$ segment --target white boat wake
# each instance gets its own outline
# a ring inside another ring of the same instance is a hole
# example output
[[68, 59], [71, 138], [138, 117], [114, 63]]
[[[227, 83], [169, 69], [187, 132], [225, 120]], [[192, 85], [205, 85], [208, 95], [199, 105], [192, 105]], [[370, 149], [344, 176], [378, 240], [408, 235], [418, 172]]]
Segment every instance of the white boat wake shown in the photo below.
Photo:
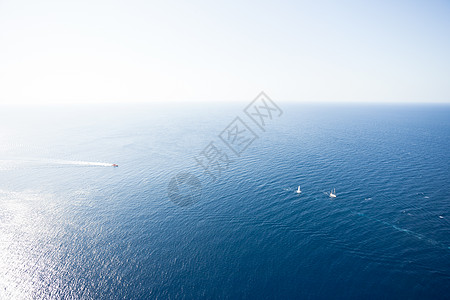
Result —
[[21, 166], [28, 165], [40, 165], [49, 166], [53, 165], [58, 166], [64, 165], [81, 166], [88, 166], [111, 167], [118, 167], [118, 165], [113, 163], [99, 162], [81, 161], [73, 160], [51, 159], [28, 158], [26, 159], [18, 159], [4, 160], [0, 160], [0, 170], [2, 165], [5, 167]]
[[89, 166], [98, 166], [111, 167], [115, 165], [111, 163], [96, 162], [80, 161], [61, 160], [49, 160], [48, 163], [51, 164], [51, 163], [61, 165], [70, 165]]

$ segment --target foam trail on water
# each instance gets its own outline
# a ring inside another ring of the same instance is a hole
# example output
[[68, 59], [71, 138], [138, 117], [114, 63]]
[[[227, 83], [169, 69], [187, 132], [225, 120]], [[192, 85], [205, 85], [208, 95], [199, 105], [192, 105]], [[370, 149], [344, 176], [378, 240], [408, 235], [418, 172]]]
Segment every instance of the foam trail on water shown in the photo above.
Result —
[[99, 162], [81, 161], [71, 160], [51, 159], [28, 158], [27, 159], [5, 160], [0, 160], [0, 165], [4, 164], [5, 165], [42, 165], [64, 165], [85, 166], [97, 166], [108, 167], [112, 167], [115, 165], [112, 163]]
[[48, 162], [51, 163], [63, 165], [71, 165], [90, 166], [101, 166], [110, 167], [114, 165], [111, 163], [94, 162], [82, 161], [78, 161], [60, 160], [53, 160]]
[[421, 234], [412, 231], [407, 229], [401, 228], [388, 222], [380, 220], [376, 218], [368, 216], [366, 214], [359, 212], [351, 211], [355, 214], [376, 222], [380, 223], [384, 225], [389, 226], [397, 230], [398, 231], [403, 232], [410, 235], [415, 237], [418, 239], [423, 240], [433, 245], [436, 245], [445, 249], [450, 249], [450, 247], [446, 247], [448, 246], [442, 244], [442, 243], [427, 237]]

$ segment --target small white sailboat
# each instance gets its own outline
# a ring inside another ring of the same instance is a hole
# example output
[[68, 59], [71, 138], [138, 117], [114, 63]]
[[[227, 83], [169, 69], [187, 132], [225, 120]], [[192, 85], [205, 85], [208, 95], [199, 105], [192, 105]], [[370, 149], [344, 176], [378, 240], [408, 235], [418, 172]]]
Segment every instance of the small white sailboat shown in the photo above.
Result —
[[297, 188], [296, 192], [298, 194], [302, 193], [301, 192], [300, 186], [298, 186], [298, 190]]
[[335, 189], [332, 191], [331, 190], [329, 194], [330, 198], [336, 198], [336, 194]]

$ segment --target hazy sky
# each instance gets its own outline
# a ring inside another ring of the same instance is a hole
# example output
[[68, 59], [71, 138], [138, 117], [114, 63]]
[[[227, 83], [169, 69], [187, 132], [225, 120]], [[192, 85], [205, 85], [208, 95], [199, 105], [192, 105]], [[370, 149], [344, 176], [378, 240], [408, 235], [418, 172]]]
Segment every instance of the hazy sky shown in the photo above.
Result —
[[60, 1], [42, 1], [0, 0], [0, 102], [53, 102], [128, 101], [251, 100], [262, 90], [278, 101], [311, 101], [450, 102], [450, 1], [183, 1]]

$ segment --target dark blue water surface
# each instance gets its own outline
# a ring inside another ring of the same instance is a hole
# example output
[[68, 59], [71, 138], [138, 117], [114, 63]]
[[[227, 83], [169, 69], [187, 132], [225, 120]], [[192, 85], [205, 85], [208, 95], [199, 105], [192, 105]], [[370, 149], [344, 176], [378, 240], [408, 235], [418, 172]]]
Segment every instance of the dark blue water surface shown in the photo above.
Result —
[[[28, 107], [2, 107], [0, 111], [0, 299], [65, 298], [88, 299], [221, 299], [331, 299], [449, 299], [450, 292], [450, 105], [299, 105], [278, 103], [284, 113], [269, 122], [264, 133], [242, 112], [247, 102], [230, 104], [111, 105]], [[237, 115], [259, 136], [238, 158], [217, 137]], [[192, 205], [176, 203], [168, 195], [169, 181], [180, 172], [189, 172], [198, 178], [202, 187], [201, 197], [197, 197]], [[228, 151], [229, 164], [213, 182], [195, 160], [211, 141], [223, 151]], [[336, 188], [337, 198], [331, 199], [325, 194]], [[299, 184], [303, 190], [301, 196], [294, 193]]]

